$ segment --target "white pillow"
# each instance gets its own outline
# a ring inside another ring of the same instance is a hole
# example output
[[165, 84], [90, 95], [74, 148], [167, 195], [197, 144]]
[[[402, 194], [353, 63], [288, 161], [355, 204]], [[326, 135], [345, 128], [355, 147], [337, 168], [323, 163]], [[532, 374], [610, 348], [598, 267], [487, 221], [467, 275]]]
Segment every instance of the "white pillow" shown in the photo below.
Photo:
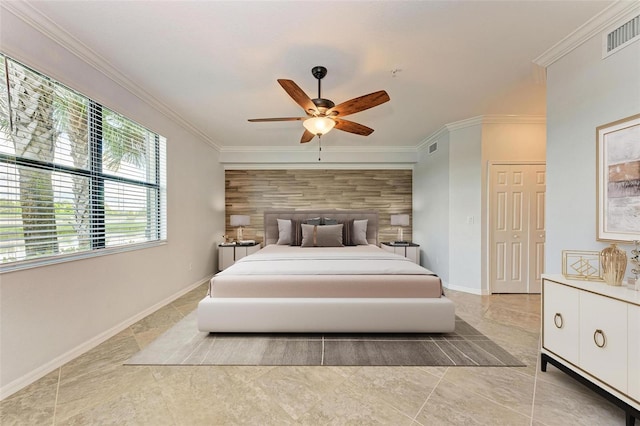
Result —
[[352, 244], [357, 245], [369, 245], [366, 235], [368, 219], [363, 220], [354, 220], [353, 227]]
[[278, 226], [279, 236], [278, 240], [276, 244], [279, 245], [290, 245], [292, 237], [292, 225], [290, 220], [277, 219]]

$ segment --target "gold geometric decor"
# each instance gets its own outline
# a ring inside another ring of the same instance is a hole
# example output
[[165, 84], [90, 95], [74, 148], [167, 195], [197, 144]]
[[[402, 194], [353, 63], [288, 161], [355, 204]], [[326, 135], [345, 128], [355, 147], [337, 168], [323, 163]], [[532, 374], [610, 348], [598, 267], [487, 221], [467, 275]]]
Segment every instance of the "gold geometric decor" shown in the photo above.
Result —
[[568, 279], [595, 281], [603, 281], [600, 259], [600, 251], [562, 250], [562, 274]]

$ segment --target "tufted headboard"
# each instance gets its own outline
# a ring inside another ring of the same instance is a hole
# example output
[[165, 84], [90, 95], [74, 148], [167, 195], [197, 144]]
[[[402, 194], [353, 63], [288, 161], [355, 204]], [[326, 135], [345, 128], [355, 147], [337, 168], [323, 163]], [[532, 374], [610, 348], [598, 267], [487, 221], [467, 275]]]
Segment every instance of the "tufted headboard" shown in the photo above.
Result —
[[333, 209], [321, 209], [319, 210], [266, 210], [264, 213], [264, 245], [273, 244], [277, 242], [279, 235], [277, 219], [296, 219], [301, 220], [318, 217], [327, 217], [341, 221], [345, 221], [351, 219], [367, 219], [367, 234], [366, 232], [367, 241], [371, 244], [378, 245], [378, 212], [373, 210], [355, 210]]

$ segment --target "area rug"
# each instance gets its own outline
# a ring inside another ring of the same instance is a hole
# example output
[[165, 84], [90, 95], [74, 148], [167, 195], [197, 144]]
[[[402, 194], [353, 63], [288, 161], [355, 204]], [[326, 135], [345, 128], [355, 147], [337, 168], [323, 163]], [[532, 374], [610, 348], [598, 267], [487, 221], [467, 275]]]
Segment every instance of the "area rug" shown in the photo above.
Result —
[[145, 348], [125, 362], [125, 365], [246, 365], [297, 366], [525, 366], [524, 364], [463, 320], [457, 317], [455, 329], [453, 333], [403, 334], [355, 334], [275, 333], [271, 334], [257, 333], [207, 333], [197, 331], [197, 311], [194, 311], [179, 322]]

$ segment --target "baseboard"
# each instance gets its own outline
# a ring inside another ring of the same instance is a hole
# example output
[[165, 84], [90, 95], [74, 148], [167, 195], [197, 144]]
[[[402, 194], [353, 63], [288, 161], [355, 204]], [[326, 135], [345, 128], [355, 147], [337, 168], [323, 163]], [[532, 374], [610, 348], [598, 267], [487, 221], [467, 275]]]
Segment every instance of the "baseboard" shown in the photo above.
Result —
[[455, 285], [448, 283], [444, 283], [443, 281], [443, 286], [447, 289], [473, 294], [480, 295], [488, 295], [490, 294], [488, 290], [484, 289], [465, 287], [467, 286], [461, 286]]
[[65, 353], [34, 370], [0, 388], [0, 401], [31, 384], [65, 364], [95, 347], [164, 306], [192, 290], [209, 281], [213, 274], [205, 278], [180, 290], [172, 295], [155, 304], [143, 311], [131, 317]]

